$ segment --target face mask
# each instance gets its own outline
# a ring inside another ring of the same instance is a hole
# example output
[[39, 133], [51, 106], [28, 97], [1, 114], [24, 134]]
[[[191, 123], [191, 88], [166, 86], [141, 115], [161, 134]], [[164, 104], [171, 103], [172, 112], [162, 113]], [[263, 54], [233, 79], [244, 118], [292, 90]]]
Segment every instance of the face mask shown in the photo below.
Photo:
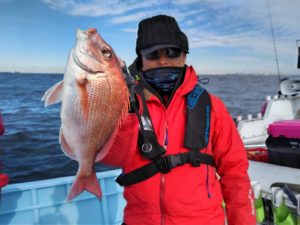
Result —
[[184, 67], [160, 67], [158, 68], [151, 69], [143, 72], [143, 76], [147, 83], [154, 89], [160, 93], [165, 94], [170, 94], [174, 88], [177, 80], [180, 75], [182, 74], [183, 68]]

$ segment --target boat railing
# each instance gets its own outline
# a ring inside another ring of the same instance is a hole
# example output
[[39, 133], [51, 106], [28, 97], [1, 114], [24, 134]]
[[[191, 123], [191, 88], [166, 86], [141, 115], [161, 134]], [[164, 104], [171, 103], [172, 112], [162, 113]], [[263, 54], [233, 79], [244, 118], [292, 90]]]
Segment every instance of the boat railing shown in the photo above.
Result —
[[113, 225], [121, 224], [123, 219], [123, 212], [125, 205], [125, 201], [123, 197], [123, 188], [118, 185], [115, 181], [116, 177], [121, 173], [121, 170], [111, 170], [97, 173], [97, 177], [100, 183], [102, 190], [102, 198], [100, 200], [93, 195], [87, 192], [82, 193], [70, 202], [65, 201], [74, 178], [73, 176], [50, 179], [9, 185], [2, 189], [2, 196], [0, 204], [0, 224], [84, 224], [109, 224]]

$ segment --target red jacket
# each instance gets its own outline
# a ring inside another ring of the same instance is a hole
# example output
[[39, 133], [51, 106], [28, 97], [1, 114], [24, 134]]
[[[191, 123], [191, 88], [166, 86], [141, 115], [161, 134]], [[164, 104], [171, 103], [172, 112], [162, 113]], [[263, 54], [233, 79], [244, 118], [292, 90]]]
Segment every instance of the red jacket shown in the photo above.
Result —
[[[125, 187], [124, 196], [127, 201], [124, 213], [124, 222], [128, 225], [136, 224], [143, 225], [171, 224], [186, 225], [191, 224], [220, 225], [225, 223], [225, 215], [222, 200], [224, 199], [226, 206], [226, 216], [229, 225], [256, 225], [252, 190], [247, 172], [248, 164], [244, 147], [233, 121], [221, 100], [215, 96], [210, 94], [212, 103], [210, 137], [208, 146], [203, 152], [213, 155], [216, 168], [203, 164], [199, 167], [193, 167], [189, 164], [177, 167], [167, 174], [159, 173], [144, 181]], [[176, 91], [167, 109], [155, 95], [148, 96], [147, 104], [157, 138], [162, 146], [168, 134], [168, 143], [165, 154], [176, 154], [190, 151], [183, 146], [186, 118], [186, 95], [193, 89], [197, 82], [197, 77], [192, 67], [188, 67], [185, 76], [183, 83]], [[138, 121], [135, 114], [130, 114], [125, 124], [121, 127], [113, 146], [102, 162], [121, 167], [125, 173], [132, 171], [150, 162], [142, 157], [137, 146], [138, 126]]]

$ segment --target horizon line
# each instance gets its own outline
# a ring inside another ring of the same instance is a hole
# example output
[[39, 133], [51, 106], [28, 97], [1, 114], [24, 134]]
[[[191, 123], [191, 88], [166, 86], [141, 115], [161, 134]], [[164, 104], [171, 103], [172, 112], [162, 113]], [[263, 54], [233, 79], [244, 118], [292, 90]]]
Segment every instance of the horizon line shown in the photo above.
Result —
[[[246, 73], [237, 72], [233, 73], [209, 73], [197, 74], [197, 76], [216, 76], [233, 75], [245, 75], [262, 76], [278, 76], [278, 74], [270, 73]], [[0, 74], [12, 74], [27, 75], [31, 74], [36, 75], [64, 75], [64, 73], [60, 72], [20, 72], [16, 71], [14, 72], [4, 71], [0, 71]], [[300, 74], [280, 74], [280, 76], [300, 76]]]

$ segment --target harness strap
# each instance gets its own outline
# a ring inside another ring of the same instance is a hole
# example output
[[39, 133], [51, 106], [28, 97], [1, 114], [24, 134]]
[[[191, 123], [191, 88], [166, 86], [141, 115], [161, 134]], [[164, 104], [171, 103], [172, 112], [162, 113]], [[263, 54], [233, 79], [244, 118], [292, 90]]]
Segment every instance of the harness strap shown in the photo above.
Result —
[[214, 165], [212, 156], [211, 155], [195, 151], [188, 152], [174, 155], [168, 155], [163, 157], [159, 157], [155, 159], [150, 163], [143, 166], [126, 174], [122, 174], [116, 178], [116, 182], [122, 186], [128, 186], [145, 180], [151, 177], [160, 172], [164, 174], [170, 172], [173, 168], [184, 165], [184, 164], [189, 163], [195, 167], [199, 167], [202, 163], [213, 166]]
[[157, 139], [156, 135], [153, 129], [153, 125], [152, 124], [151, 119], [146, 102], [145, 96], [143, 91], [143, 87], [141, 85], [137, 85], [136, 88], [136, 93], [137, 93], [141, 96], [143, 108], [143, 112], [141, 116], [137, 110], [135, 110], [140, 124], [139, 142], [141, 153], [145, 159], [153, 159], [159, 156], [164, 154], [166, 151], [159, 143]]

